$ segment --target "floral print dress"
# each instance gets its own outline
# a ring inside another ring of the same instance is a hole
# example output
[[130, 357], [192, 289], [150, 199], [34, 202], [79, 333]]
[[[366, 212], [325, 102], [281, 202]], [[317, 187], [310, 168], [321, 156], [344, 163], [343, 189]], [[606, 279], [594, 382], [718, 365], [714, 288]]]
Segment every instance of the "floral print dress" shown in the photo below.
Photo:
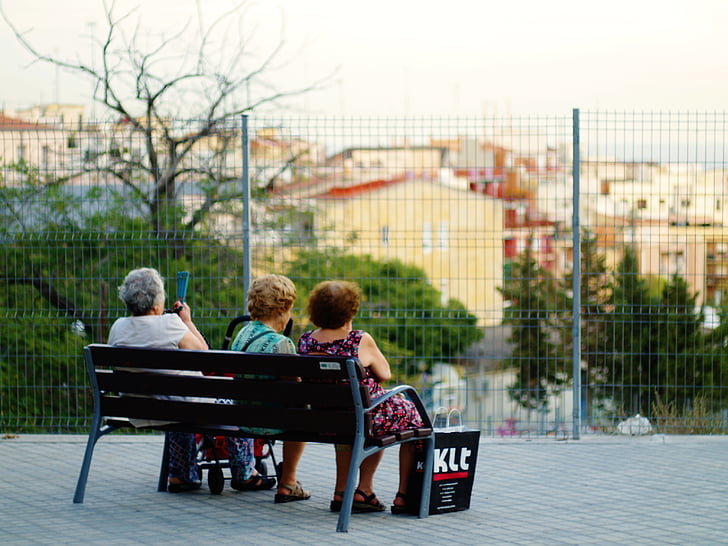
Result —
[[[423, 423], [413, 402], [407, 399], [398, 397], [391, 397], [372, 411], [373, 432], [378, 435], [404, 430], [421, 427]], [[306, 332], [300, 338], [298, 344], [298, 353], [305, 354], [316, 352], [321, 352], [333, 355], [358, 357], [358, 350], [361, 339], [364, 332], [360, 330], [351, 330], [346, 338], [329, 342], [319, 342], [312, 337], [313, 331]], [[361, 381], [362, 385], [367, 387], [372, 399], [385, 394], [385, 390], [371, 373], [369, 368], [365, 366], [366, 377]]]

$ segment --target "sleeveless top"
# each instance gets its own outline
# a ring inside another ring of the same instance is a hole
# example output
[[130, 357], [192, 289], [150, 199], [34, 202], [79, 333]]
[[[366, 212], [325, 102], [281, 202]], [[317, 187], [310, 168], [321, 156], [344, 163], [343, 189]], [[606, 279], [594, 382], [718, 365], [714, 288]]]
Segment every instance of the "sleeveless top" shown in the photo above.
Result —
[[[285, 336], [277, 332], [269, 326], [259, 321], [255, 320], [250, 322], [244, 327], [240, 331], [231, 345], [230, 349], [234, 351], [269, 353], [284, 353], [295, 354], [295, 346], [292, 340]], [[285, 431], [282, 429], [275, 429], [260, 427], [240, 427], [241, 430], [256, 434], [269, 435], [275, 435]], [[262, 379], [276, 379], [272, 376], [257, 376]]]
[[259, 321], [255, 320], [250, 322], [243, 328], [239, 332], [231, 345], [230, 349], [236, 351], [268, 353], [287, 353], [294, 354], [296, 351], [293, 341], [287, 337], [277, 332], [269, 326]]
[[[372, 420], [372, 428], [375, 435], [421, 427], [423, 423], [413, 402], [405, 398], [393, 397], [378, 406], [371, 412]], [[359, 345], [364, 332], [360, 330], [351, 330], [345, 338], [328, 342], [319, 342], [312, 337], [313, 331], [305, 332], [300, 338], [298, 344], [298, 353], [305, 354], [316, 352], [321, 352], [337, 356], [347, 356], [358, 357]], [[371, 400], [385, 394], [385, 391], [368, 367], [364, 367], [366, 374], [360, 383], [368, 389]]]

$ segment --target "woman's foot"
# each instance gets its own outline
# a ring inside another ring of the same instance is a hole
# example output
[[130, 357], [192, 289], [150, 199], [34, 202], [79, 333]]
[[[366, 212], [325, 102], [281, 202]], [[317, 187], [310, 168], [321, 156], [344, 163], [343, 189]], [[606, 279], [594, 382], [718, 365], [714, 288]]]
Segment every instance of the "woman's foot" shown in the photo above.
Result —
[[342, 506], [344, 491], [338, 491], [338, 490], [334, 492], [334, 497], [330, 504], [330, 511], [335, 512], [340, 512]]
[[[377, 498], [373, 492], [368, 495], [363, 491], [359, 489], [356, 489], [352, 506], [352, 513], [380, 512], [386, 510], [386, 508]], [[343, 501], [344, 491], [335, 491], [333, 500], [330, 503], [330, 510], [333, 512], [340, 512]]]
[[239, 491], [244, 491], [267, 490], [273, 488], [276, 482], [275, 478], [266, 478], [259, 474], [255, 474], [249, 479], [244, 481], [240, 481], [233, 479], [231, 481], [231, 487]]
[[378, 512], [385, 511], [386, 507], [377, 499], [376, 495], [373, 491], [369, 494], [366, 493], [358, 488], [355, 492], [352, 508], [352, 512], [356, 512], [360, 513], [365, 512]]
[[191, 491], [200, 489], [201, 485], [201, 481], [199, 480], [187, 482], [182, 478], [177, 477], [169, 478], [167, 491], [171, 493], [175, 493]]
[[401, 492], [397, 492], [395, 498], [391, 507], [392, 514], [401, 514], [410, 513], [407, 505], [407, 498], [406, 494]]
[[304, 490], [301, 483], [297, 481], [295, 484], [279, 484], [278, 491], [275, 496], [274, 503], [284, 503], [309, 499], [311, 495], [310, 492]]

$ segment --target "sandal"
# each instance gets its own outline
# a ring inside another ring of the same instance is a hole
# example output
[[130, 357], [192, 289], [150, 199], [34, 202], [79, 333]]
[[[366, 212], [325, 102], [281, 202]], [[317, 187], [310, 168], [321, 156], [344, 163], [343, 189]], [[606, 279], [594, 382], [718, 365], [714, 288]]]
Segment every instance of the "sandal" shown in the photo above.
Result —
[[[335, 499], [330, 502], [330, 511], [335, 512], [340, 512], [342, 507], [342, 500], [337, 500]], [[342, 497], [342, 499], [344, 495], [344, 491], [335, 491], [334, 494], [335, 497]]]
[[241, 491], [246, 491], [269, 490], [276, 484], [275, 478], [268, 478], [264, 477], [260, 474], [258, 474], [245, 481], [231, 480], [231, 487], [236, 490]]
[[363, 502], [354, 500], [352, 506], [352, 512], [357, 512], [361, 513], [366, 512], [378, 512], [385, 511], [386, 507], [378, 500], [375, 493], [367, 495], [359, 489], [357, 489], [354, 495], [359, 495], [364, 498]]
[[406, 514], [411, 512], [407, 504], [407, 497], [405, 493], [397, 492], [395, 498], [399, 498], [403, 500], [406, 504], [400, 505], [392, 504], [391, 509], [391, 514]]
[[297, 481], [295, 484], [280, 484], [278, 488], [284, 488], [290, 490], [289, 494], [276, 493], [274, 501], [276, 503], [284, 503], [302, 500], [306, 500], [310, 498], [311, 494], [303, 489], [301, 483]]
[[[352, 508], [352, 513], [357, 513], [378, 512], [386, 510], [386, 507], [377, 499], [375, 494], [367, 496], [362, 490], [357, 489], [354, 493], [363, 497], [365, 501], [353, 501]], [[335, 512], [340, 512], [342, 507], [343, 500], [339, 500], [333, 499], [330, 503], [330, 511]], [[344, 497], [344, 491], [335, 491], [333, 496]]]
[[197, 480], [196, 481], [176, 483], [169, 483], [167, 488], [168, 492], [173, 493], [177, 493], [198, 490], [201, 488], [201, 481]]

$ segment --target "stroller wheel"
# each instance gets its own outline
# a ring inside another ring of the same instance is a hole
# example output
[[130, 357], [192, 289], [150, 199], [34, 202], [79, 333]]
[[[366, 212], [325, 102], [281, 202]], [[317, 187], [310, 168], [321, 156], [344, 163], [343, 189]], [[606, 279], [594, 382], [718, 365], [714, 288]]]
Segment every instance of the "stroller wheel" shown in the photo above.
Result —
[[221, 494], [223, 490], [224, 486], [224, 476], [222, 468], [218, 466], [209, 468], [208, 473], [208, 485], [211, 493], [216, 494]]

